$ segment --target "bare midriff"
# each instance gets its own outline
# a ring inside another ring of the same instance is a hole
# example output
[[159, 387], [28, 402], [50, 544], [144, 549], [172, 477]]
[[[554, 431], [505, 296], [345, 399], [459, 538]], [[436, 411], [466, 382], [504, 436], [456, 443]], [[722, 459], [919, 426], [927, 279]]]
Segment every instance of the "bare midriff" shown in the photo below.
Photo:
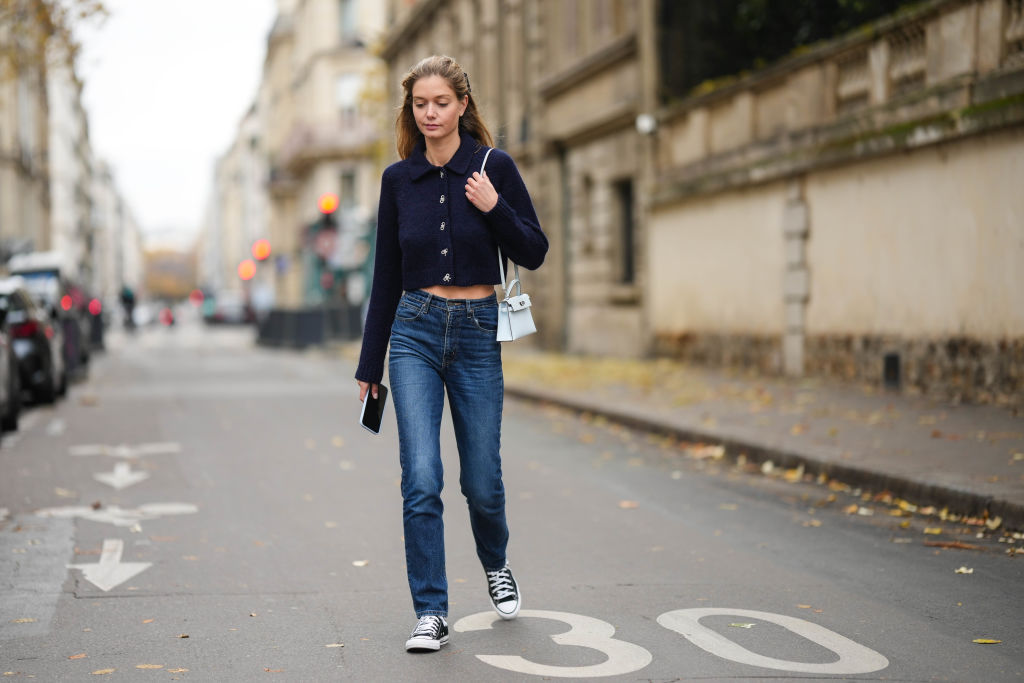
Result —
[[431, 287], [427, 287], [422, 290], [435, 296], [447, 299], [479, 299], [488, 297], [494, 294], [494, 285], [474, 285], [465, 287], [436, 285]]

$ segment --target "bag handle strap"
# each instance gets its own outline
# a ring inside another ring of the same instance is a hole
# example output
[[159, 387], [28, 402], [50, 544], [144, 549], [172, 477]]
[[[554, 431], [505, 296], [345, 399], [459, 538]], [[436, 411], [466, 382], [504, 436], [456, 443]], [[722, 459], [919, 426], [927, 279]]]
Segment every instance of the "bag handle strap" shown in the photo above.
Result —
[[[516, 286], [518, 295], [522, 293], [520, 278], [517, 264], [513, 260], [515, 278], [506, 284], [506, 278], [501, 249], [499, 244], [497, 248], [499, 270], [501, 282], [505, 295], [506, 300], [512, 288]], [[490, 154], [494, 148], [488, 148], [480, 168], [481, 175], [484, 175], [486, 163]]]

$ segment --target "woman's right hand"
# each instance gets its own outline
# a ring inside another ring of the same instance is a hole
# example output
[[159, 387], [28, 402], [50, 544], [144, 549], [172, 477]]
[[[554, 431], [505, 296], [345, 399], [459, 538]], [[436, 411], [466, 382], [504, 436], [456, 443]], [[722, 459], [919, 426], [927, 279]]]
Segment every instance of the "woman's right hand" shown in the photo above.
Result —
[[374, 383], [373, 384], [362, 381], [358, 381], [360, 390], [359, 393], [359, 399], [361, 403], [364, 402], [368, 391], [369, 390], [374, 398], [378, 398], [378, 384]]

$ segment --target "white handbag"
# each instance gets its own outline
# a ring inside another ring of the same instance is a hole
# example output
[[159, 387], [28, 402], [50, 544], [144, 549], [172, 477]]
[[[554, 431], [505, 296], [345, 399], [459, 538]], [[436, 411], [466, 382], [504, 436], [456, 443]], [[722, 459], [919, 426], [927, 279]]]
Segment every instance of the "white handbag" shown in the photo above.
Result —
[[[531, 312], [531, 303], [529, 295], [523, 292], [518, 269], [518, 265], [513, 262], [515, 278], [506, 285], [506, 279], [501, 250], [499, 245], [498, 250], [498, 262], [501, 282], [504, 293], [504, 299], [498, 302], [498, 318], [496, 340], [500, 342], [514, 341], [537, 331]], [[488, 149], [480, 169], [482, 176], [488, 157], [492, 150]], [[512, 288], [516, 289], [516, 294], [512, 295]]]

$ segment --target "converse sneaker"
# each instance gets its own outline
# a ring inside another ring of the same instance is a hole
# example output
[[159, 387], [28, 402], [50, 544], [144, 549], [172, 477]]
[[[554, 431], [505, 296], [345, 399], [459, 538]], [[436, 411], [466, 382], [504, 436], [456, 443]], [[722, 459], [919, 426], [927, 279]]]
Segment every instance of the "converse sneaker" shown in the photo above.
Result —
[[520, 611], [521, 595], [518, 586], [508, 566], [507, 565], [501, 569], [493, 571], [486, 571], [490, 599], [495, 610], [502, 619], [514, 619]]
[[449, 632], [447, 623], [444, 617], [433, 615], [427, 615], [420, 618], [405, 646], [407, 651], [427, 650], [436, 651], [449, 642]]

